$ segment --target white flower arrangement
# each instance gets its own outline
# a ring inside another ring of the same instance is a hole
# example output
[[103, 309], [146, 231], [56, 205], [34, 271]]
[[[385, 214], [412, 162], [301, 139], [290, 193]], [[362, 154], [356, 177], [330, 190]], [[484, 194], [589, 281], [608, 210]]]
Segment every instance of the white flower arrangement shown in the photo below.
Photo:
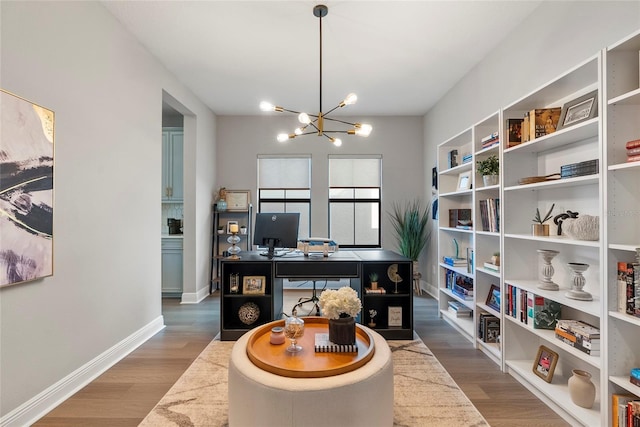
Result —
[[324, 315], [331, 319], [336, 319], [347, 316], [356, 317], [360, 312], [362, 305], [356, 291], [349, 287], [345, 286], [335, 290], [329, 289], [322, 292], [319, 298], [319, 304]]

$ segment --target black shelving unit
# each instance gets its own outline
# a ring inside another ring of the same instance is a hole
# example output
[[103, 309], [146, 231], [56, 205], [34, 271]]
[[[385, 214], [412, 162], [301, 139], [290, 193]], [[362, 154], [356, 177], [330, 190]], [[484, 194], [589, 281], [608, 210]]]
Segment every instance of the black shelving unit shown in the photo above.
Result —
[[[210, 288], [210, 293], [220, 289], [221, 261], [225, 256], [225, 253], [231, 244], [226, 241], [231, 235], [227, 230], [227, 222], [236, 220], [239, 226], [245, 226], [247, 230], [245, 234], [237, 233], [241, 240], [238, 244], [243, 252], [250, 251], [252, 247], [252, 222], [253, 218], [252, 211], [252, 206], [250, 203], [247, 210], [238, 211], [234, 210], [230, 210], [218, 211], [217, 204], [213, 204], [212, 209], [212, 230]], [[220, 234], [218, 230], [222, 226], [223, 230]]]

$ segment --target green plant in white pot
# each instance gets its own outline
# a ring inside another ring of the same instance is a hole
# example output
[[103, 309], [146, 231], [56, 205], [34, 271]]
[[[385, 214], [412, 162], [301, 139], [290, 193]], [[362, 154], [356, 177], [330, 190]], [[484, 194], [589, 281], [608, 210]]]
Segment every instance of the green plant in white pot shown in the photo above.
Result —
[[430, 237], [431, 231], [428, 226], [428, 222], [430, 215], [430, 205], [424, 207], [419, 200], [416, 200], [403, 203], [394, 203], [390, 213], [390, 217], [398, 243], [399, 252], [414, 262], [414, 278], [420, 277], [417, 262], [422, 251], [425, 247]]
[[499, 160], [497, 155], [491, 155], [485, 159], [477, 161], [477, 172], [483, 176], [483, 182], [484, 186], [497, 185], [499, 181]]

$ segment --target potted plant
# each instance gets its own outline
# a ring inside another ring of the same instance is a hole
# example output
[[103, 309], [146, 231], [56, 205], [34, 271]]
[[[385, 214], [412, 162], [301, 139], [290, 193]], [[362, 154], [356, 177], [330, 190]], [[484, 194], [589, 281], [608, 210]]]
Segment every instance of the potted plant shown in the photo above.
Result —
[[355, 343], [356, 336], [355, 323], [355, 317], [360, 313], [362, 306], [361, 302], [356, 291], [348, 286], [344, 286], [336, 290], [332, 289], [328, 289], [322, 292], [319, 298], [319, 304], [322, 310], [323, 315], [329, 318], [329, 340], [335, 344], [351, 344]]
[[538, 208], [536, 208], [536, 213], [533, 219], [534, 224], [532, 226], [532, 232], [534, 236], [549, 236], [549, 225], [544, 223], [552, 218], [552, 212], [556, 204], [552, 204], [551, 208], [548, 211], [544, 217], [541, 217], [540, 212]]
[[224, 226], [218, 226], [217, 233], [220, 234], [224, 234]]
[[240, 229], [240, 233], [244, 235], [245, 234], [247, 234], [247, 226], [245, 225], [241, 225]]
[[491, 263], [497, 266], [500, 266], [500, 252], [494, 252], [491, 258]]
[[373, 272], [369, 274], [370, 283], [371, 285], [371, 289], [375, 290], [376, 289], [378, 288], [378, 281], [379, 277], [377, 273], [375, 272]]
[[497, 185], [499, 181], [499, 160], [497, 155], [492, 155], [487, 158], [483, 160], [479, 160], [477, 163], [477, 172], [483, 176], [483, 182], [484, 186]]
[[390, 217], [398, 243], [398, 249], [400, 253], [413, 261], [413, 270], [414, 278], [420, 277], [418, 265], [418, 260], [421, 253], [428, 241], [430, 236], [430, 230], [428, 226], [428, 222], [430, 215], [430, 206], [423, 207], [419, 199], [402, 204], [398, 203], [394, 203]]

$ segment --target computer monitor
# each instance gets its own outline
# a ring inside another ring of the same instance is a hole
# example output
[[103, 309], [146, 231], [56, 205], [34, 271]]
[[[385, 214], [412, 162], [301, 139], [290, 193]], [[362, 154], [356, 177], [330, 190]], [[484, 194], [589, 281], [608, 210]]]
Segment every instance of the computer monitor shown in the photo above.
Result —
[[267, 253], [262, 254], [272, 258], [275, 254], [275, 248], [297, 248], [299, 220], [300, 213], [257, 213], [256, 216], [254, 231], [254, 245], [262, 246], [268, 248]]

